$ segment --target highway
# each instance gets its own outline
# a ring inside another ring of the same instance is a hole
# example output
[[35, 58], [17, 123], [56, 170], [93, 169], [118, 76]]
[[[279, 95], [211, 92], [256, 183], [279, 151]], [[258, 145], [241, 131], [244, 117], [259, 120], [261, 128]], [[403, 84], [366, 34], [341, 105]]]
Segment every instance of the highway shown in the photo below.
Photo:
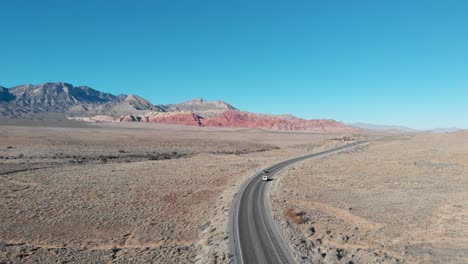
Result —
[[[274, 221], [271, 212], [267, 198], [267, 194], [270, 183], [262, 181], [262, 171], [252, 177], [243, 185], [235, 198], [231, 209], [229, 230], [230, 246], [231, 255], [233, 259], [233, 263], [244, 264], [257, 264], [294, 263], [292, 257], [283, 241]], [[270, 179], [281, 170], [290, 165], [306, 159], [321, 157], [334, 153], [346, 150], [366, 142], [360, 141], [325, 151], [291, 159], [273, 165], [265, 169]]]

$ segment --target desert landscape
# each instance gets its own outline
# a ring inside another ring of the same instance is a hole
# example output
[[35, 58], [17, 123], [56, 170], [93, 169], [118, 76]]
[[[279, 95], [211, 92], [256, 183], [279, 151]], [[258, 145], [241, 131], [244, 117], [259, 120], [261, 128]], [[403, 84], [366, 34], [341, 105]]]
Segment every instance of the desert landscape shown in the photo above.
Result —
[[284, 169], [269, 182], [270, 192], [265, 193], [279, 231], [296, 263], [467, 263], [468, 225], [466, 157], [468, 153], [467, 132], [437, 133], [429, 131], [408, 131], [393, 127], [380, 131], [351, 126], [334, 120], [320, 119], [307, 120], [290, 115], [269, 115], [242, 111], [223, 101], [190, 100], [179, 104], [155, 105], [136, 95], [113, 95], [82, 86], [60, 82], [35, 85], [22, 85], [2, 90], [0, 105], [0, 263], [232, 263], [236, 261], [230, 240], [234, 239], [231, 222], [234, 202], [253, 175], [267, 167], [286, 160], [355, 143], [364, 143], [338, 153], [293, 164]]
[[319, 159], [304, 161], [285, 170], [274, 184], [270, 196], [276, 219], [280, 220], [284, 235], [288, 239], [297, 263], [468, 263], [468, 257], [468, 159], [467, 132], [440, 134], [424, 134], [378, 139], [354, 150]]
[[0, 82], [0, 264], [130, 263], [185, 264], [275, 264], [468, 263], [468, 62], [468, 1], [128, 1], [94, 1], [1, 1]]
[[20, 126], [11, 124], [0, 126], [0, 188], [1, 192], [0, 261], [4, 263], [56, 263], [60, 262], [127, 263], [153, 262], [158, 263], [228, 263], [229, 259], [226, 243], [226, 226], [230, 203], [240, 184], [255, 172], [268, 165], [291, 157], [303, 155], [321, 148], [336, 146], [345, 143], [341, 139], [345, 134], [300, 133], [251, 129], [215, 129], [168, 125], [120, 123], [93, 123], [62, 121], [53, 123], [49, 126]]
[[342, 153], [301, 162], [286, 169], [273, 181], [269, 197], [275, 218], [279, 223], [297, 263], [462, 263], [467, 261], [467, 191], [466, 158], [468, 148], [465, 143], [468, 133], [399, 135], [376, 133], [321, 133], [280, 131], [256, 129], [223, 129], [159, 124], [57, 121], [46, 127], [11, 123], [0, 126], [0, 188], [1, 192], [0, 259], [2, 263], [221, 263], [230, 263], [227, 228], [230, 205], [241, 184], [257, 171], [267, 166], [286, 159], [328, 149], [358, 140], [367, 140], [368, 144]]

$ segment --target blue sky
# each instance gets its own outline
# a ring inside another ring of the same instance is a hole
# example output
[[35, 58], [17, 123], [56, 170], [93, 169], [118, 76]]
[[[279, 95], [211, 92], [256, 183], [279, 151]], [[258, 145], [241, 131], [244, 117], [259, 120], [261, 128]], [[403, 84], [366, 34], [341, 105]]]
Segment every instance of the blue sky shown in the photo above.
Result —
[[289, 113], [306, 118], [331, 118], [346, 122], [362, 122], [402, 125], [418, 128], [447, 127], [468, 127], [468, 1], [400, 1], [396, 0], [368, 1], [278, 1], [162, 0], [158, 1], [50, 0], [0, 0], [0, 85], [8, 87], [26, 83], [38, 84], [48, 81], [64, 81], [77, 85], [87, 85], [100, 90], [113, 93], [134, 93], [144, 97], [156, 104], [180, 102], [197, 97], [208, 99], [222, 99], [243, 110], [272, 114]]

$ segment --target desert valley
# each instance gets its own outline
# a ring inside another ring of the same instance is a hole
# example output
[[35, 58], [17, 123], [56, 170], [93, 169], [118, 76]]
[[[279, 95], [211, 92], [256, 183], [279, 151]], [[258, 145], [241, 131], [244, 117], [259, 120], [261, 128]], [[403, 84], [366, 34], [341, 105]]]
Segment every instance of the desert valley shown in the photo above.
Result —
[[295, 263], [468, 263], [468, 162], [468, 132], [442, 133], [368, 130], [327, 119], [309, 120], [289, 115], [258, 114], [239, 110], [226, 102], [197, 99], [177, 104], [155, 105], [136, 95], [113, 95], [83, 86], [78, 87], [65, 83], [46, 83], [39, 85], [24, 85], [0, 90], [0, 263], [233, 263], [233, 256], [229, 243], [232, 234], [229, 230], [232, 205], [243, 184], [264, 168], [285, 160], [342, 146], [355, 142], [365, 143], [338, 153], [301, 161], [282, 170], [269, 181], [268, 205]]

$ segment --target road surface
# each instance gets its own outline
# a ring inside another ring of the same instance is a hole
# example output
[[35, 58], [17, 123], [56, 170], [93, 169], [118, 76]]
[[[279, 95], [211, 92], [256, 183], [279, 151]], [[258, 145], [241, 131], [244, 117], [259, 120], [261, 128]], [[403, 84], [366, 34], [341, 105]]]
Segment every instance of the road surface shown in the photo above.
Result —
[[[230, 248], [234, 263], [245, 264], [271, 264], [294, 263], [292, 258], [276, 227], [271, 214], [266, 194], [270, 183], [262, 181], [262, 173], [260, 172], [255, 175], [246, 183], [241, 188], [234, 201], [231, 213], [230, 226]], [[270, 179], [277, 173], [286, 167], [292, 164], [309, 158], [320, 157], [348, 149], [367, 142], [356, 142], [344, 146], [317, 153], [295, 158], [281, 162], [270, 167], [266, 168]]]

